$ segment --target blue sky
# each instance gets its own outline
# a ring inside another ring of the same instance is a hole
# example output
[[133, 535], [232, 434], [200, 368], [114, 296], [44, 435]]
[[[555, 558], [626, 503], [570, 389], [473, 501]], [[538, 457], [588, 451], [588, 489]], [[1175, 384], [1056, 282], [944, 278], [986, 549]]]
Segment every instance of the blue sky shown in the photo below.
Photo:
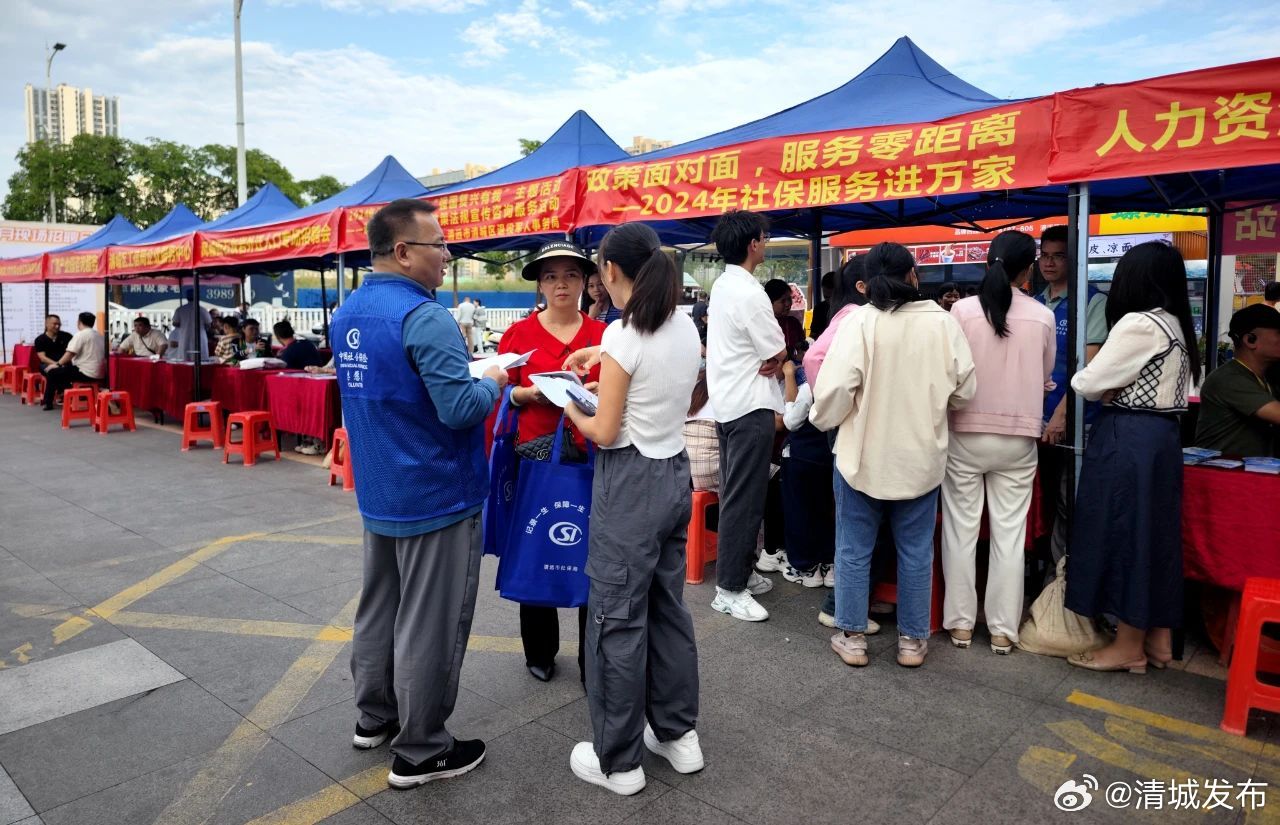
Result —
[[[300, 178], [327, 173], [352, 183], [387, 154], [394, 154], [416, 175], [473, 162], [498, 166], [518, 157], [517, 137], [544, 138], [576, 109], [585, 109], [624, 147], [637, 134], [680, 142], [731, 127], [826, 92], [855, 75], [904, 34], [959, 76], [997, 96], [1016, 97], [1267, 57], [1280, 53], [1280, 19], [1268, 3], [1084, 0], [1068, 3], [1047, 0], [811, 2], [712, 0], [244, 0], [243, 25], [248, 143], [279, 158]], [[44, 42], [58, 40], [69, 45], [55, 60], [53, 79], [120, 97], [122, 135], [138, 140], [153, 136], [194, 144], [235, 142], [231, 0], [6, 0], [0, 32], [0, 191], [15, 165], [13, 157], [23, 140], [23, 83], [43, 84]]]

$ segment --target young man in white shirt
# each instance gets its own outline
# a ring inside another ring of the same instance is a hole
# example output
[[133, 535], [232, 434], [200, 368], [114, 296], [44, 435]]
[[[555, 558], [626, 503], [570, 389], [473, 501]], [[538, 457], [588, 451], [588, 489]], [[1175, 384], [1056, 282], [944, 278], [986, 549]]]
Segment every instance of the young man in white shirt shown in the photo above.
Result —
[[752, 571], [758, 533], [763, 517], [775, 429], [775, 416], [783, 413], [783, 397], [778, 377], [786, 352], [785, 339], [765, 292], [752, 273], [763, 262], [769, 237], [766, 217], [748, 211], [736, 211], [723, 214], [712, 233], [718, 252], [726, 260], [726, 269], [713, 286], [708, 307], [707, 376], [710, 398], [715, 410], [721, 460], [720, 520], [716, 596], [711, 607], [744, 621], [766, 621], [768, 612], [753, 597], [772, 589], [772, 581]]
[[457, 307], [457, 320], [461, 330], [464, 339], [467, 343], [468, 348], [474, 352], [474, 343], [472, 339], [472, 330], [474, 323], [475, 305], [469, 296], [464, 296], [462, 300]]
[[68, 344], [65, 352], [58, 361], [56, 367], [48, 371], [45, 392], [43, 399], [43, 409], [52, 411], [55, 394], [69, 387], [76, 381], [100, 381], [104, 376], [106, 349], [104, 337], [94, 328], [97, 319], [93, 313], [83, 312], [78, 315], [78, 330]]

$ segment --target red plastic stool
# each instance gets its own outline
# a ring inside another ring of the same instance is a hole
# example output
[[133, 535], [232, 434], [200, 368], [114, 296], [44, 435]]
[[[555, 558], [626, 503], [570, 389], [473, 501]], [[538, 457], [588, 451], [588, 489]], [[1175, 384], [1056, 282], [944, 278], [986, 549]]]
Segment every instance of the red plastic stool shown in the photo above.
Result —
[[4, 363], [0, 365], [0, 396], [8, 391], [9, 381], [9, 377], [15, 366], [11, 363]]
[[686, 583], [699, 585], [703, 581], [705, 564], [716, 561], [718, 550], [718, 534], [706, 528], [706, 512], [709, 507], [718, 504], [718, 497], [715, 492], [694, 490], [692, 494], [692, 511], [688, 529], [686, 549]]
[[22, 365], [10, 365], [5, 374], [4, 385], [4, 391], [11, 393], [16, 396], [21, 396], [22, 392], [23, 379], [27, 371], [27, 367]]
[[[221, 403], [216, 401], [204, 401], [185, 404], [181, 451], [189, 451], [192, 445], [201, 440], [211, 440], [214, 449], [223, 448], [224, 438]], [[200, 425], [200, 417], [203, 413], [209, 416], [209, 425]]]
[[63, 429], [68, 429], [72, 421], [81, 419], [89, 421], [91, 425], [96, 426], [96, 412], [95, 408], [96, 396], [96, 389], [86, 386], [77, 386], [66, 389], [63, 395], [63, 401], [61, 425]]
[[[131, 432], [136, 432], [136, 427], [130, 393], [126, 391], [115, 391], [107, 390], [99, 393], [97, 398], [98, 410], [95, 426], [101, 435], [106, 436], [111, 425], [119, 424]], [[118, 406], [120, 412], [112, 413], [110, 408], [113, 403]]]
[[[225, 438], [223, 463], [228, 463], [229, 456], [234, 453], [242, 456], [244, 466], [254, 466], [260, 455], [274, 451], [276, 460], [280, 459], [281, 455], [278, 447], [277, 434], [269, 412], [263, 411], [246, 411], [233, 413], [228, 417]], [[233, 440], [232, 435], [236, 424], [242, 428], [242, 439], [238, 441]]]
[[36, 371], [28, 371], [23, 379], [22, 404], [35, 406], [40, 403], [47, 384], [47, 380], [44, 375]]
[[354, 478], [350, 455], [349, 440], [347, 432], [343, 426], [335, 430], [333, 435], [331, 465], [329, 471], [328, 486], [333, 486], [336, 479], [341, 476], [343, 491], [354, 491]]
[[1228, 676], [1225, 709], [1220, 728], [1228, 733], [1245, 736], [1250, 709], [1280, 711], [1280, 688], [1260, 681], [1257, 676], [1257, 669], [1263, 624], [1280, 622], [1280, 580], [1254, 577], [1250, 577], [1246, 581], [1242, 596], [1238, 623], [1235, 634], [1235, 645]]

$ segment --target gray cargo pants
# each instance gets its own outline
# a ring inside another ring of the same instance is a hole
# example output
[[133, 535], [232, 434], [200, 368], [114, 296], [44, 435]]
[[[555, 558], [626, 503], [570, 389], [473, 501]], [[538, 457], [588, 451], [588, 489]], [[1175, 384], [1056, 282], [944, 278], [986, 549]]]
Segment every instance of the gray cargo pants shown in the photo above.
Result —
[[691, 488], [687, 454], [659, 460], [645, 458], [633, 447], [598, 451], [589, 529], [590, 545], [586, 571], [590, 580], [586, 640], [586, 684], [595, 751], [605, 774], [630, 770], [640, 765], [646, 717], [660, 742], [678, 738], [696, 727], [698, 711], [698, 664], [692, 619], [683, 599], [687, 527], [691, 512]]
[[351, 667], [360, 727], [373, 729], [397, 720], [401, 730], [391, 743], [391, 751], [416, 766], [453, 748], [454, 739], [444, 726], [454, 708], [474, 611], [483, 546], [479, 514], [434, 532], [398, 539], [364, 531], [363, 588], [355, 620]]
[[717, 585], [728, 593], [744, 591], [756, 557], [757, 540], [764, 514], [769, 482], [769, 472], [775, 434], [775, 413], [771, 410], [755, 410], [732, 421], [716, 425], [720, 451], [720, 474]]

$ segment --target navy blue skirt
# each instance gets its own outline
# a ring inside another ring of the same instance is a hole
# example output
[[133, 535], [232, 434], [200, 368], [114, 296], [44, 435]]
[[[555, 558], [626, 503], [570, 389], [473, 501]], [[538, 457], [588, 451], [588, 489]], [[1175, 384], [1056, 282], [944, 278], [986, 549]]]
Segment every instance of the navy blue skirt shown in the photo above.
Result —
[[1138, 629], [1181, 627], [1183, 599], [1182, 536], [1181, 523], [1183, 469], [1178, 418], [1172, 416], [1124, 411], [1105, 406], [1091, 432], [1084, 457], [1072, 521], [1067, 574], [1066, 608], [1084, 616], [1111, 615]]

